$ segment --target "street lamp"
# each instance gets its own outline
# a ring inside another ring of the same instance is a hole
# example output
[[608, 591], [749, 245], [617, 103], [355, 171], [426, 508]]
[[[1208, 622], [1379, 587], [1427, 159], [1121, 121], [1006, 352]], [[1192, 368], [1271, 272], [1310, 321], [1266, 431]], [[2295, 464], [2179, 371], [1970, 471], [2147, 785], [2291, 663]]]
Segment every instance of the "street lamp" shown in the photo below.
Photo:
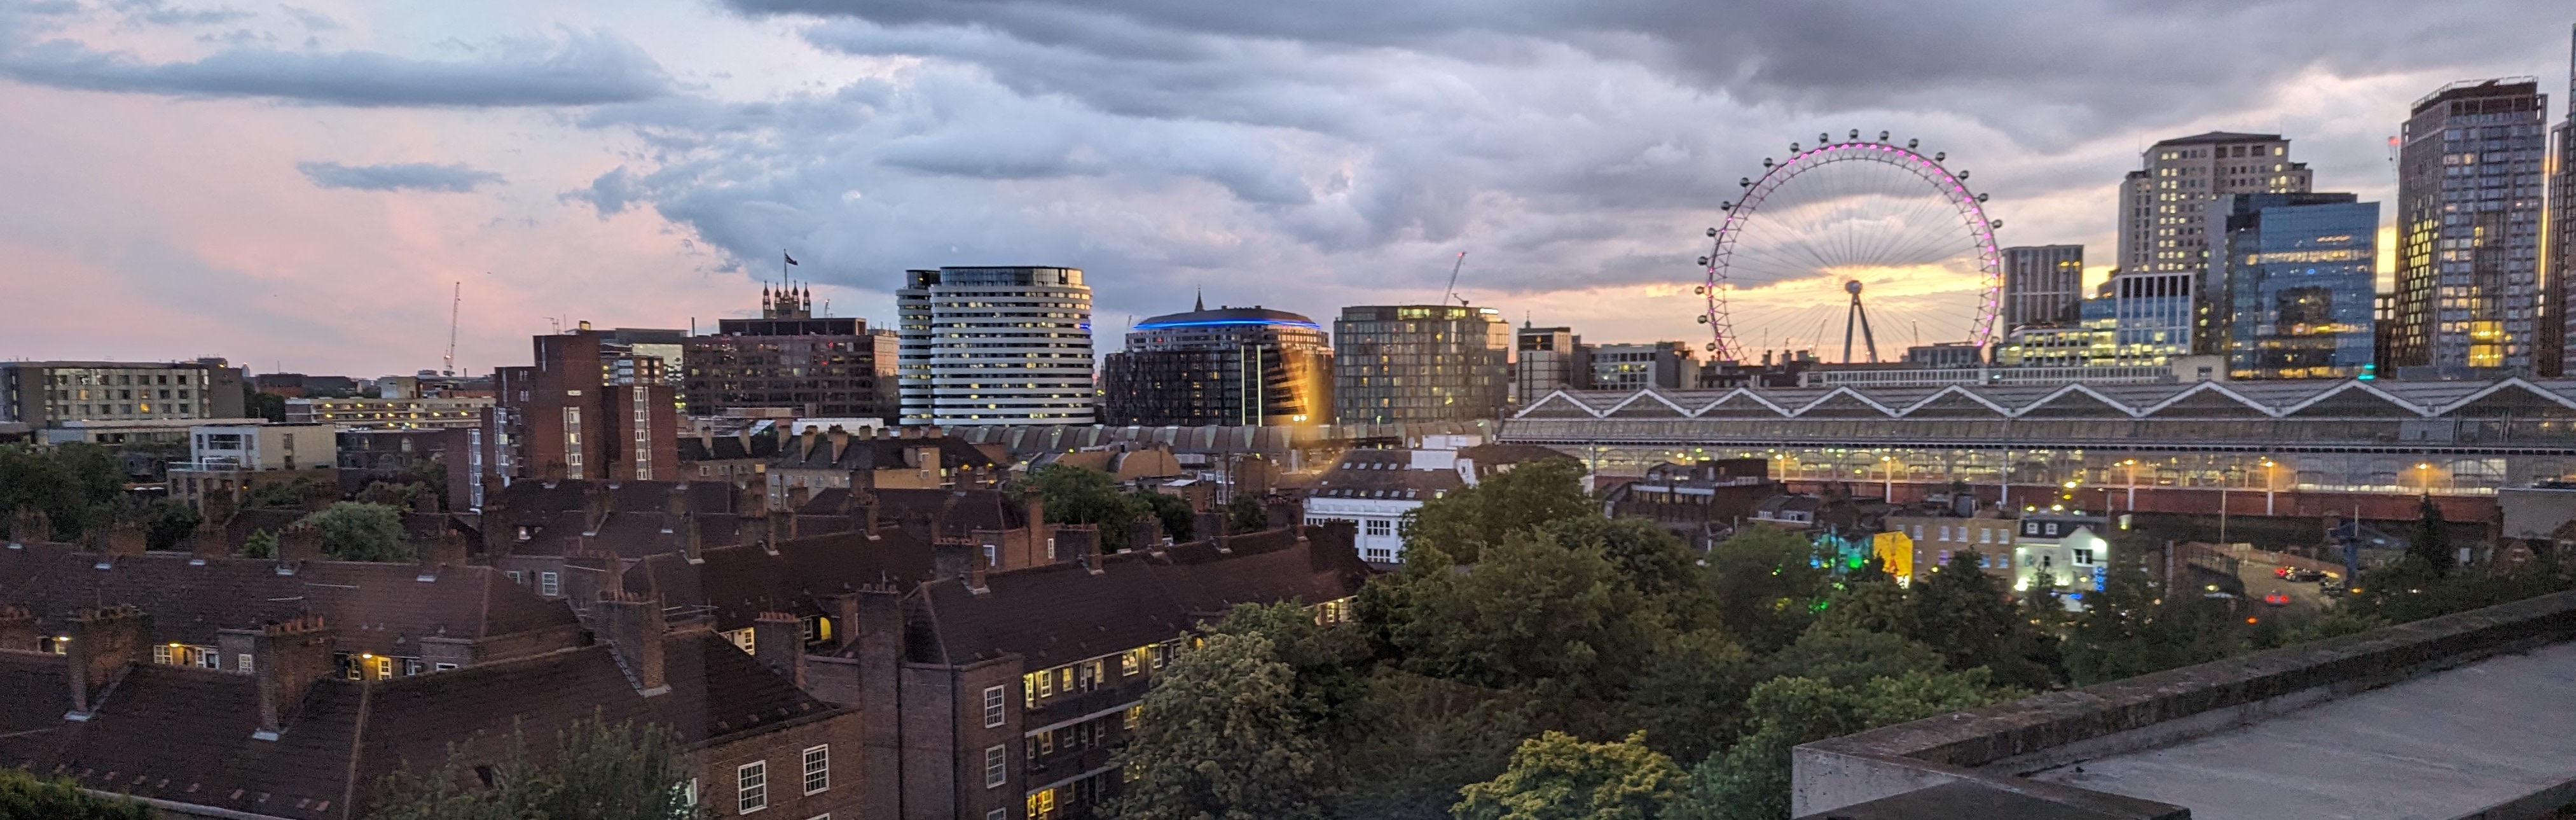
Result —
[[2266, 515], [2271, 516], [2275, 514], [2274, 499], [2275, 499], [2274, 472], [2275, 462], [2266, 456], [2260, 463], [2265, 468], [2266, 484], [2265, 490], [2266, 510]]
[[1892, 491], [1892, 476], [1894, 460], [1891, 456], [1881, 456], [1879, 460], [1882, 464], [1883, 484], [1883, 501], [1890, 504], [1894, 503]]
[[2421, 462], [2415, 467], [2419, 472], [2419, 482], [2422, 494], [2429, 497], [2430, 491], [2430, 475], [2431, 465], [2427, 462]]
[[2135, 512], [2135, 494], [2136, 486], [2134, 478], [2134, 468], [2137, 461], [2133, 458], [2120, 462], [2124, 467], [2124, 481], [2126, 485], [2126, 496], [2125, 507], [2131, 512]]

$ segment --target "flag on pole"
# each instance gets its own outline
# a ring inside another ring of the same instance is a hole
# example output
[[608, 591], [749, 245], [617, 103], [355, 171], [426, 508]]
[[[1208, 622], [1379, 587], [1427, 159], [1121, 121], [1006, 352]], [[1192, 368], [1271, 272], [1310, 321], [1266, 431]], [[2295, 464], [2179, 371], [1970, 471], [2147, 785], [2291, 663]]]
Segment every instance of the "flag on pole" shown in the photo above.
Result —
[[782, 252], [786, 265], [799, 265], [798, 261], [793, 258], [792, 255]]

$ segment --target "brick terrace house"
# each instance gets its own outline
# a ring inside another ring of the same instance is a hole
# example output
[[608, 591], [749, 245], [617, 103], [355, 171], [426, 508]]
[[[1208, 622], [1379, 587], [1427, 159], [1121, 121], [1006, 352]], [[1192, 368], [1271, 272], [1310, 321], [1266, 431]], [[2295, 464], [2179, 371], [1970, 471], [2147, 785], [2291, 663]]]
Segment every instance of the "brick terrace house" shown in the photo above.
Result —
[[820, 702], [702, 628], [666, 629], [659, 606], [628, 597], [595, 602], [601, 641], [589, 645], [412, 677], [344, 679], [335, 673], [330, 654], [364, 624], [338, 627], [318, 617], [225, 631], [252, 661], [242, 667], [206, 668], [149, 663], [143, 653], [163, 616], [131, 607], [82, 610], [67, 621], [68, 651], [60, 654], [0, 649], [0, 721], [0, 764], [73, 779], [96, 791], [131, 793], [178, 817], [343, 820], [362, 816], [377, 784], [395, 769], [434, 770], [455, 747], [469, 767], [498, 763], [513, 728], [524, 732], [534, 755], [550, 755], [556, 731], [590, 715], [665, 725], [692, 749], [693, 778], [681, 786], [725, 817], [771, 810], [778, 817], [858, 816], [861, 802], [859, 713]]
[[1101, 556], [1007, 572], [970, 569], [964, 577], [930, 580], [907, 589], [865, 588], [847, 603], [858, 626], [824, 654], [801, 659], [809, 691], [829, 702], [852, 704], [866, 713], [866, 792], [879, 799], [870, 817], [1054, 820], [1090, 816], [1097, 803], [1117, 793], [1120, 777], [1107, 761], [1137, 720], [1139, 702], [1156, 675], [1194, 628], [1242, 603], [1303, 602], [1329, 624], [1347, 621], [1352, 597], [1372, 571], [1354, 552], [1352, 525], [1340, 522], [1323, 526], [1298, 525], [1160, 550]]
[[898, 430], [880, 428], [875, 433], [807, 430], [805, 434], [787, 442], [780, 455], [769, 464], [765, 474], [773, 504], [790, 508], [789, 489], [801, 486], [815, 492], [834, 487], [886, 489], [988, 488], [996, 485], [1007, 465], [966, 440], [943, 435], [936, 427], [908, 427]]

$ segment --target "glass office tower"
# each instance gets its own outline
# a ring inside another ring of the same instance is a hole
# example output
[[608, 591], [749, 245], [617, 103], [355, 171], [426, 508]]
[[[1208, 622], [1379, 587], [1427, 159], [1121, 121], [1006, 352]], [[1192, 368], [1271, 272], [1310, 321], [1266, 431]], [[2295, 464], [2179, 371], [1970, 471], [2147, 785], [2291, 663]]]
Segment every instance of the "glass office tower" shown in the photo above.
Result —
[[2217, 203], [2208, 232], [2213, 250], [2209, 277], [2222, 313], [2223, 345], [2231, 379], [2338, 378], [2373, 375], [2375, 275], [2378, 204], [2360, 202], [2350, 193], [2227, 195]]

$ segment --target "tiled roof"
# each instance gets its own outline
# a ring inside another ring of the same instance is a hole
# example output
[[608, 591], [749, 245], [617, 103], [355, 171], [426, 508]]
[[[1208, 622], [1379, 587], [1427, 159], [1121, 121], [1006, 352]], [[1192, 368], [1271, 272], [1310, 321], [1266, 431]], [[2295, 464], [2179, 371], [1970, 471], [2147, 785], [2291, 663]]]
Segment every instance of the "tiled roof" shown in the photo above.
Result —
[[934, 444], [939, 451], [940, 467], [950, 469], [976, 467], [991, 469], [1003, 467], [980, 449], [960, 438], [946, 436], [935, 438], [893, 438], [853, 435], [836, 451], [830, 436], [818, 435], [790, 443], [771, 463], [772, 469], [811, 469], [866, 470], [906, 467], [904, 456], [908, 448]]
[[1211, 542], [1198, 542], [1159, 553], [1131, 552], [1099, 557], [1097, 574], [1078, 564], [1058, 564], [989, 575], [986, 593], [973, 592], [961, 578], [923, 583], [913, 594], [913, 610], [921, 622], [915, 626], [914, 658], [925, 662], [967, 663], [1017, 652], [1033, 667], [1045, 667], [1121, 651], [1175, 637], [1202, 619], [1220, 616], [1235, 604], [1301, 601], [1309, 604], [1351, 596], [1373, 572], [1353, 553], [1346, 528], [1303, 527], [1231, 538], [1228, 553], [1219, 553]]
[[683, 436], [678, 439], [678, 460], [684, 462], [753, 459], [767, 459], [775, 456], [779, 450], [778, 438], [774, 433], [748, 436], [715, 436], [711, 437]]
[[702, 563], [692, 564], [676, 554], [656, 555], [627, 570], [623, 583], [626, 591], [656, 596], [668, 607], [706, 607], [717, 630], [748, 628], [761, 611], [787, 612], [804, 616], [833, 614], [820, 605], [820, 596], [854, 592], [862, 585], [912, 586], [932, 575], [931, 546], [899, 530], [887, 529], [874, 541], [855, 531], [792, 539], [780, 543], [774, 555], [759, 546], [736, 546], [702, 551]]
[[1410, 469], [1412, 453], [1406, 450], [1354, 449], [1345, 452], [1343, 458], [1321, 476], [1311, 493], [1312, 497], [1411, 500], [1428, 500], [1464, 486], [1465, 482], [1454, 469], [1430, 470]]
[[[463, 749], [471, 762], [491, 762], [515, 728], [529, 738], [531, 751], [545, 755], [557, 730], [595, 714], [612, 722], [632, 720], [668, 725], [686, 743], [714, 742], [836, 712], [711, 633], [694, 630], [667, 635], [664, 647], [670, 692], [649, 699], [637, 693], [608, 646], [598, 645], [511, 661], [369, 683], [327, 679], [312, 684], [297, 716], [277, 741], [253, 740], [259, 713], [254, 678], [219, 671], [147, 664], [131, 667], [88, 721], [67, 721], [68, 684], [10, 710], [36, 713], [28, 727], [0, 735], [0, 764], [71, 777], [92, 788], [221, 809], [303, 820], [346, 818], [352, 797], [362, 804], [377, 781], [403, 765], [420, 772], [442, 764], [452, 743]], [[62, 657], [0, 652], [0, 686], [18, 677], [61, 677]]]
[[119, 557], [100, 570], [101, 553], [78, 552], [66, 544], [30, 543], [22, 549], [0, 549], [0, 602], [30, 608], [42, 628], [55, 629], [80, 608], [129, 603], [149, 613], [155, 641], [212, 646], [220, 629], [252, 627], [317, 614], [338, 628], [343, 650], [416, 657], [420, 638], [439, 636], [472, 640], [574, 625], [576, 620], [566, 604], [542, 599], [489, 566], [441, 566], [426, 581], [415, 563], [303, 562], [291, 576], [278, 574], [278, 561], [241, 558], [198, 559], [174, 552]]

